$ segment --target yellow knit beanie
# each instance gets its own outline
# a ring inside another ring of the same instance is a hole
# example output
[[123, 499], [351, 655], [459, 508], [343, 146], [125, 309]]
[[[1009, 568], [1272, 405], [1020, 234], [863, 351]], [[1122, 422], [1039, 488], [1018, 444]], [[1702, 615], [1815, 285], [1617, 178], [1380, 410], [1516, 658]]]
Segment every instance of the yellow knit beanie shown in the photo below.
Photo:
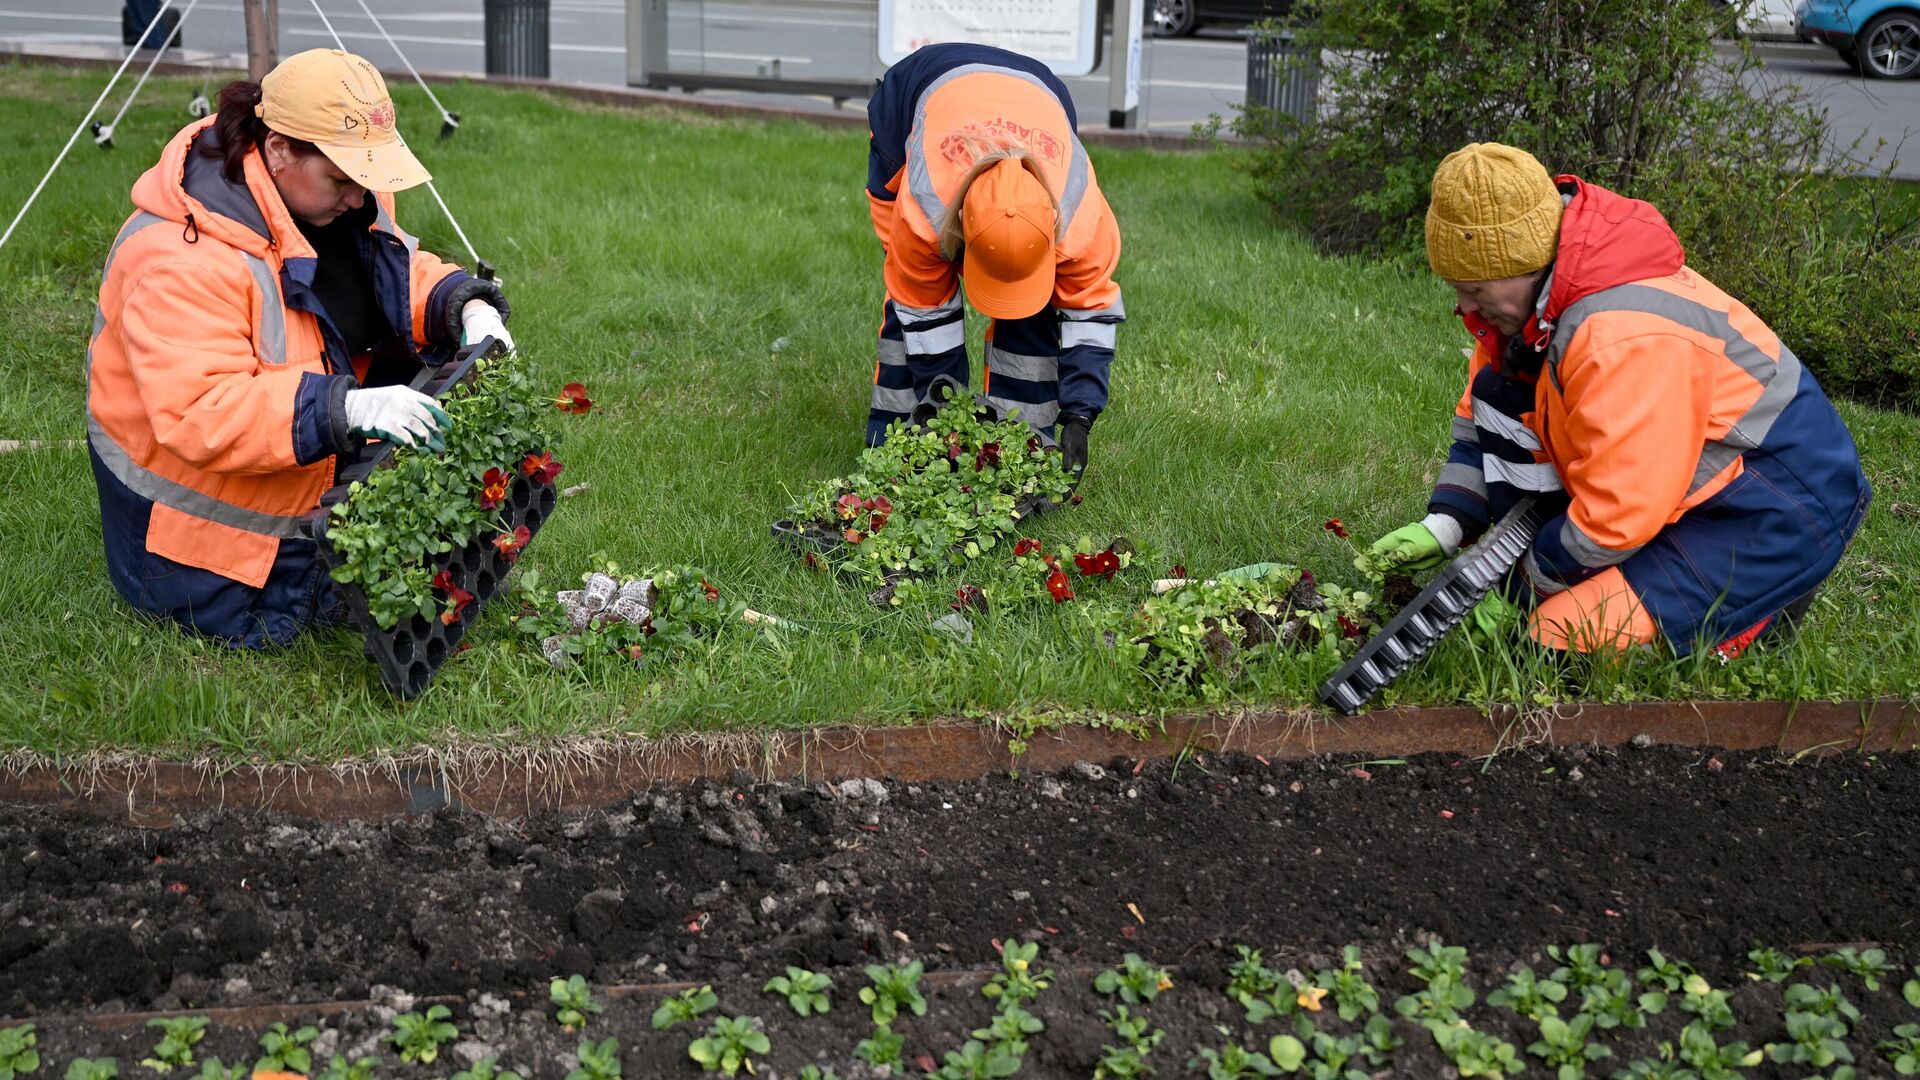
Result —
[[1540, 162], [1526, 151], [1495, 143], [1473, 143], [1447, 156], [1435, 172], [1425, 229], [1430, 265], [1439, 276], [1448, 280], [1470, 282], [1500, 279], [1538, 271], [1554, 261], [1564, 204], [1551, 176]]

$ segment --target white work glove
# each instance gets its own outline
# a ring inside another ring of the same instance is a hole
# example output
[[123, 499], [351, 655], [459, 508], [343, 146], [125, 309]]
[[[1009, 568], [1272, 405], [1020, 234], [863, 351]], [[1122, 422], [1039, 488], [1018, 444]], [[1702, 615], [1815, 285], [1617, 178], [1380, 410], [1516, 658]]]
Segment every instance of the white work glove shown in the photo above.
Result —
[[510, 353], [516, 347], [498, 310], [485, 300], [476, 298], [468, 301], [462, 306], [461, 315], [463, 330], [461, 344], [465, 346], [492, 337], [500, 341]]
[[349, 390], [345, 396], [345, 407], [349, 431], [354, 434], [410, 447], [424, 446], [437, 454], [445, 449], [443, 431], [451, 423], [448, 415], [438, 407], [433, 398], [405, 386], [391, 386]]

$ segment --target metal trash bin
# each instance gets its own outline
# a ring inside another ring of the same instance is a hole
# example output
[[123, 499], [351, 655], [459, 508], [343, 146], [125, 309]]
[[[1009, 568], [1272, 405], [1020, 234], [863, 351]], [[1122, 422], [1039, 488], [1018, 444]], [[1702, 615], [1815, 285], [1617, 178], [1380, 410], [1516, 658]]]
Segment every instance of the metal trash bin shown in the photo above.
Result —
[[486, 75], [544, 79], [550, 77], [550, 0], [483, 0], [485, 69]]
[[1289, 115], [1304, 123], [1311, 124], [1316, 118], [1320, 69], [1318, 55], [1296, 46], [1293, 33], [1287, 31], [1256, 31], [1248, 36], [1248, 60], [1245, 100], [1247, 107], [1262, 107]]

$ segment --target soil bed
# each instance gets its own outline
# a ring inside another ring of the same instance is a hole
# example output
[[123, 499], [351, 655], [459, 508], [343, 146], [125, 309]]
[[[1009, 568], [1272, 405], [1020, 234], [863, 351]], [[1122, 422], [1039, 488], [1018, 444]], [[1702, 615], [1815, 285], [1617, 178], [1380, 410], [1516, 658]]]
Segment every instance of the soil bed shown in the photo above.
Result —
[[[544, 1004], [546, 979], [579, 971], [596, 984], [713, 983], [724, 1012], [765, 1018], [777, 1075], [814, 1061], [858, 1077], [851, 1049], [871, 1028], [854, 995], [869, 961], [924, 960], [931, 1013], [901, 1023], [908, 1061], [956, 1048], [992, 1011], [977, 989], [1005, 937], [1033, 939], [1060, 979], [1033, 1007], [1049, 1026], [1034, 1042], [1023, 1075], [1089, 1077], [1105, 1040], [1091, 974], [1132, 951], [1174, 971], [1175, 987], [1143, 1010], [1169, 1034], [1152, 1061], [1177, 1076], [1198, 1046], [1222, 1046], [1218, 1023], [1255, 1048], [1282, 1027], [1250, 1028], [1221, 991], [1236, 943], [1263, 949], [1272, 969], [1329, 967], [1346, 943], [1359, 944], [1384, 1008], [1408, 989], [1403, 951], [1430, 933], [1471, 950], [1470, 981], [1482, 994], [1468, 1018], [1524, 1047], [1536, 1033], [1483, 1001], [1512, 963], [1550, 970], [1545, 945], [1593, 942], [1629, 971], [1654, 946], [1736, 994], [1737, 1037], [1758, 1043], [1783, 1038], [1779, 989], [1741, 976], [1755, 943], [1824, 953], [1840, 943], [1879, 943], [1904, 966], [1877, 994], [1831, 967], [1797, 973], [1818, 986], [1838, 981], [1867, 1016], [1852, 1042], [1867, 1076], [1885, 1071], [1870, 1046], [1916, 1014], [1898, 998], [1920, 912], [1920, 762], [1912, 754], [1807, 758], [1658, 748], [1512, 752], [1491, 763], [1428, 754], [1399, 765], [1201, 755], [1176, 765], [1118, 760], [1059, 773], [939, 783], [715, 784], [653, 789], [601, 812], [502, 821], [466, 813], [343, 826], [261, 813], [209, 812], [146, 831], [52, 809], [0, 809], [0, 1014], [37, 1021], [44, 1058], [113, 1053], [130, 1066], [152, 1046], [154, 1031], [103, 1029], [105, 1013], [386, 998], [389, 1004], [314, 1017], [333, 1048], [394, 1055], [368, 1044], [385, 1030], [393, 989], [457, 998], [455, 1021], [529, 1076], [559, 1076], [580, 1037], [561, 1035]], [[693, 1025], [655, 1034], [646, 1023], [662, 990], [619, 989], [588, 1033], [619, 1036], [629, 1076], [696, 1075], [684, 1053]], [[802, 1021], [759, 985], [791, 963], [833, 976], [833, 1012]], [[200, 1056], [249, 1061], [266, 1015], [217, 1021]], [[1440, 1076], [1444, 1066], [1424, 1031], [1403, 1021], [1394, 1075]], [[1677, 1031], [1685, 1017], [1669, 1011], [1645, 1031], [1617, 1038], [1603, 1074]]]

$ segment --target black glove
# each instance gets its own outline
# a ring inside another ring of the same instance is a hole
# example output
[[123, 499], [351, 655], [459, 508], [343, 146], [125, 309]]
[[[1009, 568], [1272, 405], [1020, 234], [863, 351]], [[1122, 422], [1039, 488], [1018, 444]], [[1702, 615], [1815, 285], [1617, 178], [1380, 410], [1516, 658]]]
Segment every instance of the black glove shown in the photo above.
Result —
[[1068, 413], [1061, 415], [1058, 441], [1063, 454], [1063, 463], [1074, 479], [1076, 487], [1087, 465], [1089, 432], [1092, 420], [1084, 415]]
[[477, 277], [470, 277], [451, 288], [446, 299], [446, 329], [449, 341], [455, 345], [461, 343], [464, 333], [464, 326], [461, 311], [466, 302], [481, 298], [497, 309], [504, 323], [510, 316], [510, 307], [502, 290], [495, 282]]

